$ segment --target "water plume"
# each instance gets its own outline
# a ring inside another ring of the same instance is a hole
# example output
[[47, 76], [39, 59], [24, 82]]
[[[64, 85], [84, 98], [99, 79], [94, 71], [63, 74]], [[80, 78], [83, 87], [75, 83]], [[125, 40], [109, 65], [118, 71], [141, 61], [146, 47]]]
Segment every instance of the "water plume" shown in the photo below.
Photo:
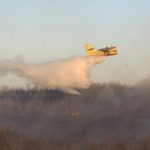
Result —
[[78, 93], [77, 89], [85, 89], [89, 88], [91, 82], [90, 81], [90, 71], [91, 69], [94, 65], [102, 63], [104, 61], [105, 57], [92, 57], [87, 56], [85, 57], [73, 57], [61, 60], [53, 61], [48, 62], [40, 64], [34, 64], [22, 62], [4, 61], [0, 63], [0, 69], [1, 73], [5, 75], [8, 71], [14, 72], [15, 73], [20, 76], [24, 77], [32, 82], [42, 88], [52, 89], [56, 89], [59, 90], [73, 94], [77, 94]]

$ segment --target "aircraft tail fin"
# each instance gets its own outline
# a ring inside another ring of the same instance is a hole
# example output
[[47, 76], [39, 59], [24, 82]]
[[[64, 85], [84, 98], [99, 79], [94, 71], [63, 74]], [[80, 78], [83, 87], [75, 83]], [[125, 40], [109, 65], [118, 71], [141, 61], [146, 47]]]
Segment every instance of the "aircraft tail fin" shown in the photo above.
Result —
[[88, 50], [92, 50], [94, 48], [92, 48], [90, 43], [86, 43], [85, 47], [87, 51]]
[[86, 43], [85, 48], [88, 55], [90, 55], [92, 50], [94, 50], [94, 49], [91, 45], [90, 43]]
[[91, 55], [91, 53], [93, 53], [94, 48], [92, 47], [90, 43], [86, 43], [85, 46], [86, 51], [87, 55]]

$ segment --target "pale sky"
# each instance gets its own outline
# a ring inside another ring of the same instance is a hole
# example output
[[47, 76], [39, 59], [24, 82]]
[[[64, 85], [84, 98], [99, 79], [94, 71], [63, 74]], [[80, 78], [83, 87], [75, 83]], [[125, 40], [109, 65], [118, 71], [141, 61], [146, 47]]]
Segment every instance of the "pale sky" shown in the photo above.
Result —
[[[150, 44], [149, 40], [150, 36], [150, 0], [73, 0], [1, 0], [0, 3], [0, 48], [1, 55], [0, 56], [0, 60], [7, 59], [12, 59], [17, 56], [20, 57], [24, 57], [26, 61], [37, 63], [70, 57], [71, 56], [82, 56], [86, 55], [84, 49], [85, 42], [89, 42], [96, 48], [102, 48], [106, 46], [114, 45], [118, 47], [119, 55], [117, 56], [108, 58], [104, 63], [95, 67], [92, 71], [92, 82], [110, 82], [112, 81], [126, 83], [135, 83], [140, 80], [149, 76], [150, 74]], [[22, 79], [19, 79], [11, 74], [6, 77], [0, 77], [0, 84], [22, 84]]]

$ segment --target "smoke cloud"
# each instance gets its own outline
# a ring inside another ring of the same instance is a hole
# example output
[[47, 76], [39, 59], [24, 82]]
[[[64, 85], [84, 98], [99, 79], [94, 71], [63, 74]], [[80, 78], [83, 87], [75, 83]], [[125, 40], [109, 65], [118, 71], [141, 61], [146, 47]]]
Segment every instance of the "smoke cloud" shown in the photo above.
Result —
[[4, 61], [0, 63], [0, 69], [1, 75], [5, 75], [9, 71], [13, 72], [20, 76], [22, 76], [29, 80], [33, 83], [37, 85], [42, 88], [53, 89], [55, 89], [74, 94], [78, 93], [77, 89], [85, 89], [89, 88], [90, 84], [90, 71], [91, 69], [94, 65], [102, 63], [104, 61], [105, 57], [90, 57], [86, 56], [88, 57], [74, 57], [62, 60], [54, 61], [49, 62], [41, 64], [33, 64], [29, 63], [19, 62]]
[[136, 85], [131, 87], [127, 85], [123, 85], [119, 83], [95, 84], [91, 85], [89, 89], [81, 90], [82, 94], [74, 95], [69, 94], [65, 93], [55, 90], [35, 90], [37, 89], [29, 90], [13, 90], [0, 92], [0, 128], [5, 127], [11, 127], [14, 132], [31, 136], [54, 139], [59, 139], [61, 140], [73, 138], [88, 139], [99, 142], [103, 139], [111, 138], [124, 138], [129, 137], [137, 139], [143, 139], [150, 136], [150, 78], [149, 78], [140, 82]]

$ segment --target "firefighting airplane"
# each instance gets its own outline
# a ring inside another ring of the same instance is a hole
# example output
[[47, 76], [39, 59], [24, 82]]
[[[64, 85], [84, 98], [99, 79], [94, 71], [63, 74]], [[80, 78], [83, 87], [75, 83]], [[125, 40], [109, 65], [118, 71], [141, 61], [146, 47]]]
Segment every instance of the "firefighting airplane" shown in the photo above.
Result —
[[92, 56], [108, 56], [117, 55], [117, 48], [112, 46], [111, 47], [107, 47], [96, 50], [92, 47], [91, 47], [90, 43], [86, 43], [86, 45], [85, 46], [87, 55]]

